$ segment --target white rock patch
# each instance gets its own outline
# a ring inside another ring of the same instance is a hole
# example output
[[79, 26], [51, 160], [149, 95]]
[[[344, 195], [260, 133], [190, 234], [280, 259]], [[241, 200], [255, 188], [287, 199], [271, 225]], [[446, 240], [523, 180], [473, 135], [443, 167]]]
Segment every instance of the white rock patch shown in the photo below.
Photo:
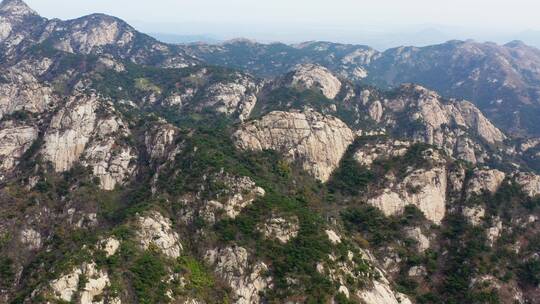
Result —
[[139, 241], [143, 249], [147, 249], [152, 245], [156, 246], [162, 253], [171, 258], [175, 258], [179, 257], [182, 250], [182, 247], [179, 236], [172, 228], [171, 220], [164, 218], [159, 212], [152, 212], [143, 217], [139, 217], [137, 220], [138, 229], [136, 233]]

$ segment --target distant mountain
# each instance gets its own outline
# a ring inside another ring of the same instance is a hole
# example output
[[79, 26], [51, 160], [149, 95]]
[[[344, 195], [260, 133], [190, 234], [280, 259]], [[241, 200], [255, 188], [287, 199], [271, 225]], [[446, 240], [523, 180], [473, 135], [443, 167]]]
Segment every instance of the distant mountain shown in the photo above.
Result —
[[165, 33], [149, 33], [149, 35], [153, 37], [162, 42], [173, 44], [199, 43], [199, 42], [212, 44], [216, 44], [221, 42], [221, 40], [217, 38], [213, 37], [209, 35], [184, 35]]
[[451, 41], [442, 44], [424, 47], [399, 47], [380, 52], [367, 46], [349, 45], [324, 42], [310, 42], [298, 45], [272, 44], [264, 44], [242, 41], [234, 41], [216, 45], [199, 45], [186, 47], [187, 53], [209, 63], [247, 70], [262, 77], [272, 77], [283, 73], [298, 64], [313, 63], [320, 64], [344, 77], [365, 83], [385, 87], [393, 87], [405, 83], [417, 83], [440, 92], [446, 97], [464, 98], [472, 101], [500, 126], [511, 133], [525, 135], [540, 135], [540, 128], [536, 118], [540, 115], [540, 50], [517, 41], [502, 45], [491, 43], [479, 43], [468, 39], [468, 41]]

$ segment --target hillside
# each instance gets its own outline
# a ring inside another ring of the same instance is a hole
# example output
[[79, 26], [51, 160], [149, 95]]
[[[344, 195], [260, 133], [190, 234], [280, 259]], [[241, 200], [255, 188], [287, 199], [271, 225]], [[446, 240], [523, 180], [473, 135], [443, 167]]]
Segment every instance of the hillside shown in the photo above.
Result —
[[[308, 62], [281, 70], [278, 66], [264, 78], [194, 55], [189, 51], [153, 40], [116, 18], [97, 14], [68, 21], [43, 19], [20, 0], [4, 0], [0, 6], [0, 46], [4, 51], [0, 67], [0, 303], [77, 303], [84, 304], [157, 303], [207, 304], [216, 303], [336, 303], [340, 304], [457, 303], [540, 303], [540, 188], [539, 141], [519, 139], [497, 127], [470, 101], [449, 98], [417, 84], [404, 84], [392, 89], [368, 86], [329, 67]], [[374, 50], [354, 47], [359, 52]], [[286, 57], [274, 59], [285, 64]]]

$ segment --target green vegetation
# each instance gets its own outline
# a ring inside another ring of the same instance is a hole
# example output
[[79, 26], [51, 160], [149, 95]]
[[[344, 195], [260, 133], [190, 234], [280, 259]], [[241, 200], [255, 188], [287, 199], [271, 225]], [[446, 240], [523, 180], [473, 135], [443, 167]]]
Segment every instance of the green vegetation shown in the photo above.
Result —
[[13, 261], [11, 258], [7, 257], [0, 257], [0, 288], [6, 289], [10, 288], [12, 283], [14, 282], [15, 276], [15, 271], [13, 268]]
[[151, 251], [147, 251], [137, 258], [134, 263], [130, 268], [131, 278], [134, 290], [139, 302], [143, 304], [164, 303], [169, 302], [166, 293], [167, 284], [162, 281], [167, 273], [165, 264], [160, 255]]
[[202, 264], [198, 261], [192, 257], [188, 256], [183, 256], [179, 258], [179, 268], [181, 268], [177, 272], [181, 273], [186, 280], [187, 284], [186, 288], [194, 291], [200, 293], [212, 288], [213, 288], [215, 283], [210, 271]]

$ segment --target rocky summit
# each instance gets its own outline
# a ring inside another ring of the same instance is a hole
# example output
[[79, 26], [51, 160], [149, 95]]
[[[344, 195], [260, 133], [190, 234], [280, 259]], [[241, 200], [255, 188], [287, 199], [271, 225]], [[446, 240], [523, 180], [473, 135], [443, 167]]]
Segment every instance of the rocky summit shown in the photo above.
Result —
[[3, 0], [0, 11], [0, 303], [75, 303], [84, 304], [165, 303], [201, 304], [226, 303], [416, 304], [427, 303], [540, 303], [540, 138], [530, 116], [538, 107], [537, 67], [538, 50], [516, 42], [504, 46], [456, 41], [424, 48], [405, 47], [379, 52], [369, 47], [319, 42], [268, 45], [242, 40], [215, 45], [168, 45], [139, 32], [119, 18], [96, 14], [72, 20], [45, 19], [20, 0]]

